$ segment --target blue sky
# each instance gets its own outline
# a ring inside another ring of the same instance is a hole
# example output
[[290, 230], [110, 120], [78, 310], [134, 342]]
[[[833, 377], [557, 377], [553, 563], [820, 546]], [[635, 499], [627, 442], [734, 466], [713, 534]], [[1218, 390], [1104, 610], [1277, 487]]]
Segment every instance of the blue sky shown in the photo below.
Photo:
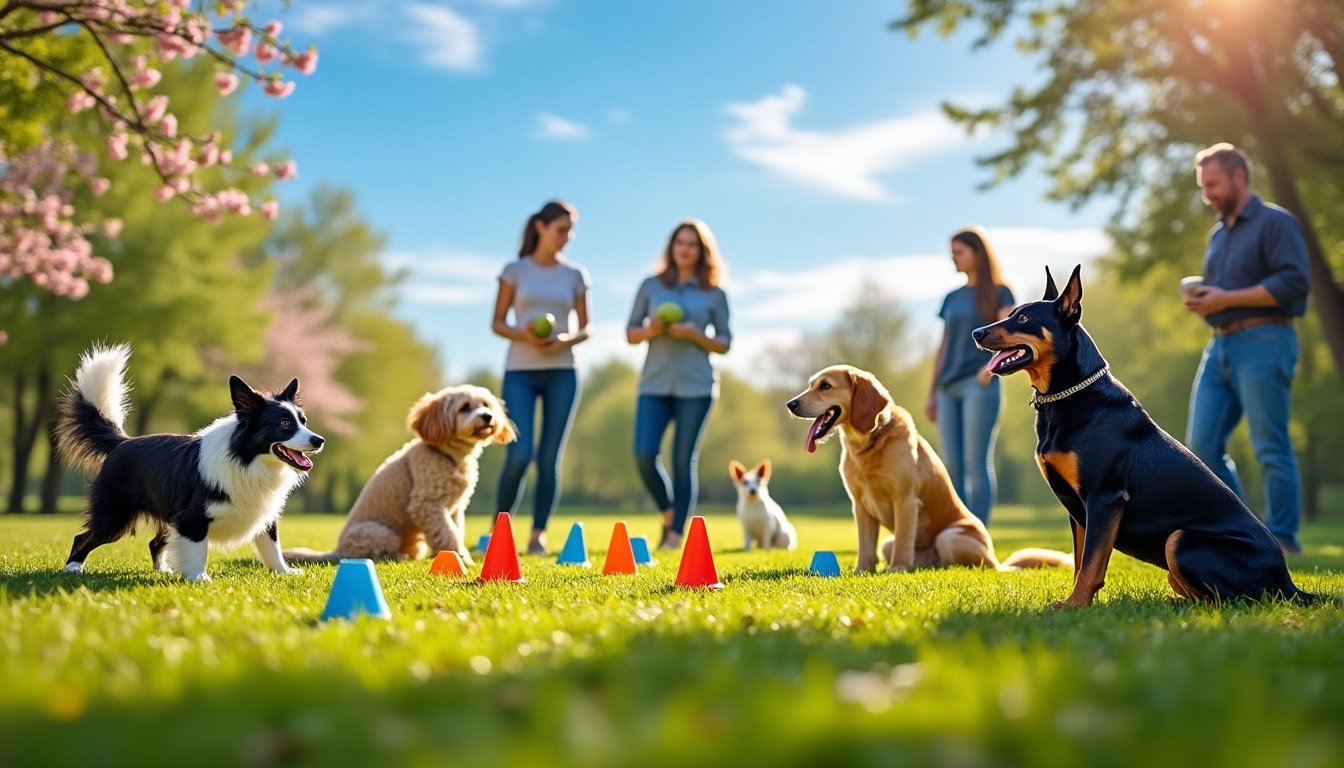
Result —
[[702, 218], [714, 229], [727, 264], [736, 345], [722, 362], [730, 370], [749, 373], [765, 349], [830, 323], [866, 278], [878, 281], [909, 313], [920, 344], [936, 345], [938, 297], [959, 283], [946, 254], [949, 234], [971, 222], [987, 227], [1020, 296], [1039, 291], [1042, 264], [1065, 269], [1104, 250], [1105, 200], [1076, 212], [1041, 199], [1046, 180], [1032, 173], [986, 193], [975, 188], [987, 175], [972, 159], [1007, 143], [1006, 135], [969, 135], [940, 116], [941, 100], [990, 105], [1039, 75], [1008, 46], [972, 52], [969, 37], [910, 39], [886, 27], [904, 9], [901, 1], [829, 3], [729, 0], [665, 3], [552, 0], [464, 0], [442, 3], [391, 0], [297, 0], [283, 19], [295, 45], [318, 44], [320, 67], [283, 103], [279, 140], [299, 163], [300, 179], [283, 190], [286, 202], [299, 201], [319, 181], [352, 188], [368, 220], [390, 236], [386, 260], [411, 271], [399, 310], [442, 354], [450, 381], [481, 367], [501, 369], [506, 343], [488, 332], [498, 271], [514, 256], [525, 217], [552, 196], [572, 201], [581, 214], [567, 256], [589, 268], [594, 338], [578, 349], [582, 366], [618, 356], [638, 365], [643, 351], [624, 344], [624, 324], [638, 281], [649, 272], [675, 223], [683, 217]]

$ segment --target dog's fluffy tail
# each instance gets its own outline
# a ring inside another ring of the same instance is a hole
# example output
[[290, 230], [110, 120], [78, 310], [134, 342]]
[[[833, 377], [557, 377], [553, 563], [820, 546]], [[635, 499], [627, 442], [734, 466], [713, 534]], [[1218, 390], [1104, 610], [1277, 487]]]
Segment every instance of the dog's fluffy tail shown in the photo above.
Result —
[[324, 563], [337, 563], [341, 558], [338, 552], [334, 551], [328, 552], [319, 552], [311, 549], [303, 548], [296, 548], [283, 550], [283, 556], [286, 561], [295, 562]]
[[67, 463], [90, 472], [98, 470], [108, 454], [128, 438], [123, 426], [127, 410], [127, 386], [124, 379], [125, 370], [131, 351], [129, 345], [121, 344], [110, 347], [93, 347], [82, 355], [79, 367], [59, 405], [54, 430], [57, 448]]
[[1012, 571], [1028, 568], [1045, 567], [1074, 567], [1073, 555], [1063, 552], [1039, 548], [1024, 548], [1011, 554], [1000, 563], [999, 570]]

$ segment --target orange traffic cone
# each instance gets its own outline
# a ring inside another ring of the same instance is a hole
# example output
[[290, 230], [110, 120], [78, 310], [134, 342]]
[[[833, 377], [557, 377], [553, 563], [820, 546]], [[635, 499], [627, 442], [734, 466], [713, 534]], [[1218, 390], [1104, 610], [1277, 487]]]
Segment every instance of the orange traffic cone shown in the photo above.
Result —
[[615, 525], [603, 568], [603, 575], [620, 574], [636, 574], [638, 570], [635, 560], [631, 543], [624, 521], [617, 521]]
[[501, 580], [515, 582], [524, 582], [512, 531], [510, 513], [500, 511], [486, 550], [479, 581], [488, 581]]
[[708, 538], [703, 516], [693, 516], [690, 522], [690, 531], [684, 543], [682, 556], [675, 584], [682, 587], [697, 588], [722, 589], [723, 585], [719, 580]]
[[439, 551], [435, 557], [429, 570], [429, 574], [453, 577], [466, 575], [464, 564], [456, 551]]

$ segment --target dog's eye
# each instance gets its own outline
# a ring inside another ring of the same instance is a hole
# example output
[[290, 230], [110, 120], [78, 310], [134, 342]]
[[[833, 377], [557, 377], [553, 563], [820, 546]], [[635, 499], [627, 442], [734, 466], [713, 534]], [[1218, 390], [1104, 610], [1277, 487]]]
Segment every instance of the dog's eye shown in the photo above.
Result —
[[471, 412], [472, 408], [471, 404], [463, 404], [459, 409], [459, 413], [466, 413]]
[[819, 384], [818, 389], [821, 390], [828, 390], [832, 388], [829, 382], [824, 381]]
[[1018, 315], [1016, 319], [1019, 324], [1024, 324], [1028, 322], [1028, 318], [1024, 313]]
[[289, 419], [283, 419], [279, 425], [284, 429], [293, 429], [293, 422]]

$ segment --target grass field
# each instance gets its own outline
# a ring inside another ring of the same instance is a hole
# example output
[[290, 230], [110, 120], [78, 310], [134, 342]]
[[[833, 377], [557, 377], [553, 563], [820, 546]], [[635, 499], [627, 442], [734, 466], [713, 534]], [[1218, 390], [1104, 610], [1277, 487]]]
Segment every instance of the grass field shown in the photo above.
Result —
[[[635, 576], [603, 577], [599, 570], [555, 566], [550, 558], [523, 558], [526, 584], [481, 584], [430, 577], [425, 562], [377, 565], [393, 619], [319, 622], [335, 566], [315, 566], [296, 576], [272, 576], [244, 549], [211, 555], [212, 584], [190, 584], [151, 572], [144, 537], [98, 550], [81, 576], [58, 572], [78, 523], [72, 516], [0, 518], [0, 765], [103, 765], [599, 765], [802, 764], [837, 765], [1340, 766], [1344, 755], [1344, 607], [1263, 604], [1212, 607], [1170, 603], [1165, 573], [1117, 554], [1097, 608], [1063, 613], [1045, 607], [1068, 592], [1071, 574], [1060, 570], [1007, 573], [962, 569], [824, 579], [804, 575], [813, 549], [834, 549], [852, 570], [854, 524], [843, 514], [792, 515], [803, 543], [796, 553], [744, 553], [731, 509], [705, 510], [725, 590], [715, 593], [672, 588], [678, 560], [669, 556]], [[1344, 525], [1308, 527], [1306, 552], [1290, 560], [1299, 584], [1307, 589], [1344, 596]], [[1070, 548], [1062, 511], [1007, 508], [992, 527], [1000, 555], [1026, 544]], [[599, 566], [615, 516], [596, 510], [571, 510], [551, 523], [555, 549], [574, 519], [585, 519], [590, 554]], [[319, 546], [335, 541], [340, 519], [294, 516], [281, 525], [285, 544]], [[655, 522], [628, 517], [633, 534], [655, 535]], [[471, 520], [472, 540], [490, 521]]]

